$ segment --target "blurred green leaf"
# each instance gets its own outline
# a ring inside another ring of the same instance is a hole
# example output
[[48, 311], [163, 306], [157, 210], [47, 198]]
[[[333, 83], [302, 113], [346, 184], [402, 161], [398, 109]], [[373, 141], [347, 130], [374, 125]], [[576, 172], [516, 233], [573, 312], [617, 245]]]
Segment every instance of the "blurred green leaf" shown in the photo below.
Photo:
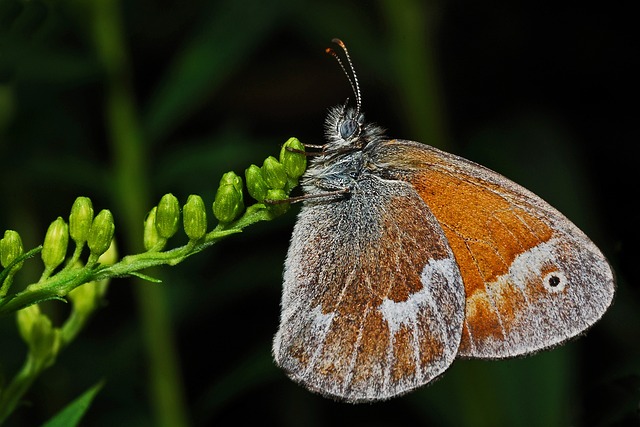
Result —
[[48, 421], [41, 427], [73, 427], [78, 425], [94, 398], [103, 386], [103, 382], [100, 382], [93, 386], [72, 402], [61, 411]]

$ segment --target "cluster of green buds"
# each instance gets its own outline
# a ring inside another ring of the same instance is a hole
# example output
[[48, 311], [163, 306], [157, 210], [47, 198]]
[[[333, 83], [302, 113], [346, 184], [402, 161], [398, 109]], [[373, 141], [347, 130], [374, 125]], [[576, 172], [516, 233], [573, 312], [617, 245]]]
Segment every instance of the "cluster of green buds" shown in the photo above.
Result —
[[[68, 223], [61, 217], [52, 222], [47, 230], [42, 247], [25, 254], [21, 237], [16, 231], [10, 230], [5, 231], [4, 236], [0, 241], [0, 262], [4, 268], [0, 274], [0, 298], [6, 296], [12, 283], [13, 277], [23, 267], [24, 259], [40, 251], [40, 255], [45, 267], [41, 280], [51, 276], [56, 269], [66, 262], [67, 268], [71, 268], [78, 263], [84, 246], [88, 246], [90, 253], [87, 265], [93, 266], [99, 262], [99, 258], [109, 249], [112, 244], [115, 228], [112, 214], [107, 210], [103, 210], [94, 217], [94, 213], [91, 200], [85, 197], [78, 197], [72, 207]], [[75, 244], [75, 251], [71, 257], [67, 256], [68, 247], [71, 239]]]
[[[180, 215], [181, 211], [178, 199], [173, 194], [169, 193], [163, 196], [158, 204], [148, 214], [144, 224], [144, 234], [143, 238], [144, 246], [147, 251], [160, 251], [165, 247], [167, 240], [175, 235], [180, 227]], [[183, 219], [182, 223], [184, 230], [190, 241], [194, 243], [202, 240], [207, 231], [207, 216], [205, 206], [201, 197], [197, 195], [190, 195], [182, 209], [182, 215]]]
[[[282, 146], [278, 160], [273, 155], [265, 159], [261, 167], [253, 164], [245, 170], [246, 187], [250, 196], [259, 203], [265, 204], [271, 212], [276, 215], [284, 213], [288, 208], [287, 200], [290, 192], [297, 184], [306, 167], [306, 157], [304, 153], [304, 147], [297, 138], [291, 138]], [[221, 179], [215, 198], [213, 209], [214, 215], [220, 223], [229, 223], [238, 218], [244, 210], [243, 182], [241, 177], [232, 172], [227, 172]]]
[[[85, 283], [73, 289], [66, 295], [73, 305], [73, 315], [70, 315], [61, 327], [55, 327], [48, 316], [41, 311], [39, 303], [33, 304], [17, 311], [16, 321], [21, 336], [29, 348], [29, 357], [32, 362], [30, 366], [37, 372], [53, 364], [62, 347], [72, 340], [82, 328], [87, 319], [101, 304], [107, 289], [109, 278]], [[113, 240], [107, 250], [99, 256], [97, 261], [103, 265], [113, 265], [117, 259], [117, 254]], [[82, 268], [81, 262], [77, 261], [71, 266], [78, 269]], [[55, 220], [57, 229], [61, 228], [59, 220]], [[91, 237], [92, 233], [88, 233], [87, 239]], [[101, 218], [99, 213], [96, 219]]]
[[84, 246], [88, 246], [90, 253], [88, 263], [92, 265], [98, 263], [99, 257], [109, 249], [113, 241], [115, 229], [114, 220], [110, 211], [105, 209], [101, 211], [94, 218], [94, 212], [91, 200], [86, 197], [78, 197], [73, 204], [69, 218], [68, 225], [63, 218], [59, 217], [51, 223], [46, 233], [42, 248], [41, 257], [45, 266], [44, 277], [49, 275], [67, 259], [67, 251], [70, 237], [77, 247], [71, 260], [72, 264], [77, 261]]
[[[269, 156], [260, 167], [252, 164], [245, 172], [247, 193], [260, 204], [250, 207], [269, 210], [274, 216], [287, 211], [289, 193], [296, 186], [306, 167], [306, 158], [303, 145], [295, 138], [290, 138], [281, 148], [279, 159]], [[148, 214], [144, 224], [144, 248], [151, 252], [163, 250], [168, 240], [178, 231], [181, 211], [178, 199], [173, 194], [166, 194]], [[226, 225], [238, 219], [245, 211], [244, 183], [242, 178], [232, 171], [224, 174], [221, 179], [212, 206], [213, 215], [222, 225]], [[191, 244], [202, 243], [207, 235], [207, 212], [202, 198], [197, 195], [190, 195], [182, 208], [183, 228]]]
[[[112, 215], [109, 210], [103, 210], [94, 216], [91, 200], [85, 197], [79, 197], [74, 202], [67, 222], [60, 216], [48, 226], [41, 249], [37, 248], [25, 254], [22, 245], [21, 239], [17, 232], [10, 230], [6, 231], [0, 243], [0, 260], [4, 269], [1, 274], [3, 278], [1, 298], [7, 296], [10, 284], [6, 279], [22, 267], [25, 258], [39, 252], [44, 265], [44, 271], [39, 282], [28, 286], [22, 294], [41, 291], [50, 286], [54, 293], [42, 294], [44, 298], [58, 298], [68, 296], [73, 305], [73, 313], [62, 327], [54, 327], [48, 316], [42, 312], [37, 300], [17, 311], [17, 323], [21, 336], [28, 345], [31, 364], [36, 370], [44, 369], [53, 363], [62, 346], [75, 335], [85, 320], [100, 304], [107, 287], [107, 280], [72, 283], [75, 277], [85, 277], [82, 272], [94, 271], [98, 264], [107, 265], [115, 263], [117, 258], [114, 242], [115, 227]], [[80, 259], [84, 246], [89, 247], [89, 258], [84, 264]], [[66, 255], [71, 241], [75, 244], [75, 250], [71, 256]]]
[[[173, 265], [225, 237], [236, 233], [256, 222], [271, 219], [285, 212], [292, 200], [289, 195], [305, 171], [306, 159], [303, 145], [295, 138], [291, 138], [282, 146], [278, 159], [270, 155], [261, 166], [252, 165], [244, 171], [248, 196], [256, 201], [245, 208], [244, 179], [230, 171], [222, 176], [212, 206], [212, 212], [219, 224], [208, 233], [207, 212], [203, 199], [197, 195], [190, 195], [183, 206], [173, 194], [165, 194], [147, 216], [144, 223], [144, 246], [147, 252], [126, 256], [118, 263], [114, 240], [115, 225], [111, 211], [103, 210], [95, 215], [91, 200], [85, 197], [78, 197], [73, 204], [68, 220], [60, 216], [48, 226], [42, 245], [25, 252], [20, 234], [12, 230], [6, 231], [0, 241], [0, 314], [15, 313], [19, 332], [29, 349], [26, 366], [7, 388], [25, 389], [40, 372], [54, 363], [60, 351], [77, 336], [93, 312], [101, 305], [110, 278], [131, 275], [158, 282], [153, 278], [140, 273], [142, 269], [158, 265]], [[16, 292], [10, 292], [14, 276], [23, 266], [26, 260], [39, 254], [45, 268], [39, 280]], [[65, 299], [72, 304], [70, 314], [59, 327], [55, 325], [43, 310], [42, 301]], [[168, 240], [179, 232], [182, 217], [182, 229], [189, 240], [184, 246], [163, 252]], [[0, 390], [0, 419], [2, 414], [4, 390]], [[82, 256], [86, 249], [90, 252], [85, 262]]]
[[252, 198], [261, 203], [271, 200], [285, 200], [292, 188], [296, 186], [306, 167], [306, 157], [304, 153], [304, 147], [297, 138], [291, 138], [282, 146], [278, 160], [271, 156], [264, 160], [262, 167], [252, 165], [245, 171], [245, 175], [247, 182], [247, 189]]

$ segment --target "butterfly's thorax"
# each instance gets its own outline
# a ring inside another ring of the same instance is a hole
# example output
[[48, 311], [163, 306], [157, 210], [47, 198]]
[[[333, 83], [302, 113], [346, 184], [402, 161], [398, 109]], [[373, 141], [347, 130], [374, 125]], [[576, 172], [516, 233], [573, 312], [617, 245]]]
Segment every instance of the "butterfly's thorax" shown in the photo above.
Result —
[[311, 161], [303, 180], [302, 184], [306, 194], [320, 194], [343, 189], [351, 189], [362, 173], [363, 163], [363, 154], [360, 150], [332, 157], [324, 155], [315, 158]]

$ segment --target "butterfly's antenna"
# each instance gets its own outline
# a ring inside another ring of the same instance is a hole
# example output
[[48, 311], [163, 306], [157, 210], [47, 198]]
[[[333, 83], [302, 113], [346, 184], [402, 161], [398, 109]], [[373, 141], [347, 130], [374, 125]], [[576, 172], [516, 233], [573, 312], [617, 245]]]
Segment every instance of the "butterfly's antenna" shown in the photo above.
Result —
[[356, 98], [356, 116], [357, 118], [360, 112], [362, 99], [359, 84], [355, 70], [349, 54], [345, 44], [339, 38], [335, 38], [331, 41], [335, 43], [341, 47], [345, 54], [346, 59], [349, 66], [350, 74], [342, 61], [338, 55], [333, 49], [329, 48], [326, 49], [326, 52], [334, 57], [337, 61], [343, 70], [348, 79], [353, 91]]

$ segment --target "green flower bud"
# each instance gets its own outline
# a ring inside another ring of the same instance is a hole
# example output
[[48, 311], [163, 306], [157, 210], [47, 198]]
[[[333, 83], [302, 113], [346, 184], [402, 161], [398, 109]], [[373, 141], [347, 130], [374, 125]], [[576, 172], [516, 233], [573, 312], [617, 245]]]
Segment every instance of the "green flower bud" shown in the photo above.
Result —
[[32, 339], [29, 346], [31, 353], [35, 359], [43, 360], [44, 365], [48, 367], [55, 360], [60, 348], [60, 336], [59, 329], [53, 327], [50, 319], [45, 315], [39, 316], [32, 329]]
[[238, 191], [234, 185], [225, 184], [227, 185], [222, 185], [218, 188], [213, 205], [213, 212], [215, 217], [222, 223], [227, 223], [232, 221], [240, 215], [244, 209], [244, 207], [242, 191]]
[[62, 218], [59, 217], [51, 223], [46, 233], [41, 253], [41, 257], [47, 269], [52, 270], [59, 266], [64, 261], [66, 254], [69, 239], [68, 226]]
[[72, 302], [75, 310], [83, 314], [91, 313], [96, 307], [98, 300], [96, 293], [96, 282], [92, 281], [77, 287], [70, 291], [67, 296]]
[[45, 315], [41, 313], [37, 305], [33, 305], [17, 311], [17, 318], [18, 328], [24, 341], [28, 344], [31, 356], [38, 361], [44, 362], [45, 366], [51, 363], [57, 354], [60, 348], [60, 337], [59, 330], [53, 327], [49, 318]]
[[[82, 315], [88, 315], [99, 307], [108, 285], [110, 278], [101, 280], [88, 282], [75, 288], [68, 293], [68, 297], [73, 304], [75, 311]], [[109, 249], [97, 260], [102, 264], [111, 265], [115, 262], [116, 252], [113, 242]]]
[[243, 194], [243, 180], [233, 172], [227, 172], [222, 176], [220, 183], [213, 205], [213, 209], [214, 215], [219, 221], [224, 223], [232, 221], [240, 215], [244, 209]]
[[304, 153], [304, 146], [297, 138], [291, 137], [282, 147], [280, 153], [280, 162], [284, 167], [287, 174], [291, 179], [296, 180], [302, 176], [306, 169], [306, 157]]
[[113, 217], [109, 210], [103, 209], [105, 210], [100, 211], [93, 221], [87, 241], [90, 251], [92, 255], [100, 255], [106, 252], [110, 245], [113, 239], [115, 228]]
[[283, 189], [287, 182], [287, 175], [283, 165], [277, 161], [274, 157], [270, 156], [264, 161], [262, 168], [262, 173], [265, 181], [267, 185], [270, 189]]
[[252, 198], [259, 202], [263, 202], [266, 197], [268, 189], [269, 189], [265, 181], [263, 176], [262, 171], [258, 166], [252, 164], [249, 168], [245, 170], [245, 174], [247, 189], [249, 193]]
[[162, 248], [160, 247], [156, 248], [160, 242], [166, 243], [166, 239], [160, 237], [156, 225], [156, 217], [157, 207], [153, 207], [147, 216], [144, 223], [144, 228], [143, 243], [146, 250], [148, 251], [154, 248], [158, 250]]
[[[0, 264], [5, 268], [9, 266], [13, 261], [24, 253], [24, 249], [20, 235], [16, 231], [10, 230], [6, 230], [4, 236], [4, 238], [0, 240]], [[14, 268], [18, 269], [22, 267], [23, 262], [19, 262]]]
[[91, 200], [86, 197], [78, 197], [75, 201], [72, 207], [69, 219], [69, 232], [71, 237], [78, 245], [86, 242], [92, 225], [94, 213]]
[[105, 265], [111, 265], [115, 264], [118, 260], [118, 253], [115, 241], [115, 239], [112, 239], [111, 243], [107, 251], [102, 254], [98, 259], [99, 263]]
[[241, 177], [240, 177], [232, 171], [224, 173], [220, 181], [219, 186], [226, 185], [232, 185], [238, 192], [242, 192], [243, 188], [243, 182]]
[[183, 209], [183, 224], [185, 232], [190, 240], [199, 240], [204, 236], [207, 230], [207, 221], [205, 204], [200, 196], [196, 195], [190, 195]]
[[156, 221], [155, 221], [159, 236], [166, 239], [172, 237], [177, 231], [179, 227], [180, 211], [179, 203], [176, 197], [173, 194], [169, 193], [162, 197], [158, 205], [156, 213]]
[[273, 201], [285, 200], [289, 197], [285, 191], [280, 189], [270, 189], [267, 194], [266, 200], [272, 201], [266, 204], [269, 211], [275, 215], [281, 215], [285, 213], [290, 207], [290, 203], [286, 202], [278, 203], [273, 203]]
[[34, 304], [17, 311], [16, 316], [17, 324], [19, 332], [23, 340], [28, 343], [31, 339], [31, 333], [33, 326], [37, 319], [41, 314], [38, 304]]
[[[113, 239], [109, 247], [106, 252], [99, 256], [98, 263], [107, 266], [115, 264], [118, 260], [118, 254], [116, 246], [115, 239]], [[106, 293], [110, 279], [105, 279], [97, 281], [90, 282], [94, 289], [93, 290], [95, 297], [96, 304], [98, 304], [103, 297]]]

